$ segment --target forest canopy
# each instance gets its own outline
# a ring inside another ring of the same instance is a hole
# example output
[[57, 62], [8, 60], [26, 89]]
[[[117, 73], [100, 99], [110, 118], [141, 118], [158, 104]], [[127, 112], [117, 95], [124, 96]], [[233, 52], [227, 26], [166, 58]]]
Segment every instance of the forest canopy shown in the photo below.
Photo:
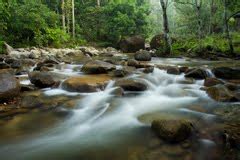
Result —
[[[240, 52], [239, 45], [240, 37], [239, 33], [240, 23], [240, 1], [236, 0], [133, 0], [129, 1], [123, 0], [46, 0], [0, 0], [0, 43], [6, 42], [16, 47], [29, 46], [33, 46], [72, 47], [76, 45], [89, 43], [96, 44], [100, 46], [110, 46], [117, 47], [121, 39], [127, 37], [135, 35], [140, 35], [150, 41], [153, 36], [160, 34], [165, 35], [166, 44], [163, 50], [168, 48], [169, 52], [174, 52], [185, 51], [189, 49], [196, 50], [207, 46], [225, 52]], [[230, 47], [234, 47], [235, 51]]]

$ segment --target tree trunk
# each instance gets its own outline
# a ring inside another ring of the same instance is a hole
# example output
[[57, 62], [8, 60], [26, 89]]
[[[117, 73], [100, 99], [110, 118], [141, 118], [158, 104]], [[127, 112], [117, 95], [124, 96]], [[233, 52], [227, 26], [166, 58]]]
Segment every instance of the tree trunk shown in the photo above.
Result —
[[65, 32], [66, 32], [66, 23], [65, 10], [65, 0], [62, 0], [62, 6], [61, 4], [62, 12], [62, 27]]
[[165, 0], [160, 0], [161, 5], [163, 13], [163, 29], [164, 33], [165, 47], [165, 54], [167, 54], [167, 55], [171, 54], [171, 39], [169, 35], [169, 27], [167, 13], [167, 4], [163, 1]]
[[224, 0], [224, 26], [225, 30], [226, 38], [228, 42], [230, 54], [233, 56], [235, 56], [234, 49], [231, 36], [230, 35], [228, 22], [227, 11], [227, 4], [226, 0]]
[[210, 11], [209, 24], [209, 34], [211, 35], [213, 32], [213, 23], [214, 9], [214, 0], [211, 0], [210, 3]]
[[75, 4], [74, 0], [72, 0], [72, 33], [74, 39], [75, 37]]
[[100, 0], [97, 0], [97, 6], [100, 7], [101, 5], [101, 4]]
[[198, 27], [198, 35], [199, 41], [202, 37], [202, 34], [201, 27], [202, 29], [201, 25], [202, 27], [201, 16], [201, 5], [202, 1], [200, 0], [201, 1], [195, 0], [196, 13], [197, 17], [198, 21], [197, 19], [198, 23], [197, 21]]

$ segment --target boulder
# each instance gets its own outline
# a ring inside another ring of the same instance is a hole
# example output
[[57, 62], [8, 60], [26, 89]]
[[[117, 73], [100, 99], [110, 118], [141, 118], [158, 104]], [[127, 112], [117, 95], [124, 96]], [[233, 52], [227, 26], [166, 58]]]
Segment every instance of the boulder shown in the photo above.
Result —
[[220, 84], [224, 84], [224, 82], [216, 78], [206, 78], [204, 82], [204, 86], [209, 87], [210, 87]]
[[167, 69], [167, 73], [170, 74], [179, 75], [180, 73], [180, 71], [178, 67], [170, 67]]
[[181, 67], [179, 67], [179, 69], [180, 73], [184, 73], [188, 71], [189, 67], [183, 66]]
[[148, 88], [146, 84], [137, 80], [131, 79], [123, 79], [116, 81], [115, 86], [116, 86], [120, 87], [124, 89], [124, 91], [144, 91], [148, 89], [146, 88]]
[[143, 50], [141, 50], [137, 52], [134, 56], [135, 59], [139, 61], [151, 61], [151, 53], [149, 51]]
[[175, 143], [183, 141], [191, 136], [193, 130], [192, 129], [192, 125], [190, 122], [183, 120], [154, 120], [151, 125], [152, 130], [153, 130], [158, 137], [168, 142]]
[[139, 51], [141, 49], [145, 49], [145, 39], [143, 37], [139, 36], [133, 36], [131, 37], [125, 38], [120, 41], [119, 46], [122, 51], [126, 53], [133, 53]]
[[21, 97], [20, 106], [22, 108], [30, 110], [30, 109], [41, 108], [45, 110], [46, 110], [58, 107], [63, 106], [63, 104], [67, 102], [70, 98], [69, 97], [64, 95], [52, 96], [47, 96], [39, 91], [34, 91], [32, 92], [28, 92], [22, 93]]
[[32, 59], [37, 59], [41, 57], [41, 51], [37, 49], [33, 49], [33, 51], [32, 49], [29, 55], [29, 58]]
[[28, 75], [31, 82], [33, 84], [37, 87], [42, 88], [53, 87], [53, 86], [58, 84], [60, 82], [54, 79], [54, 75], [49, 72], [45, 72], [33, 71], [34, 72], [30, 72]]
[[3, 100], [8, 100], [14, 98], [14, 97], [19, 95], [21, 87], [20, 86], [19, 82], [11, 72], [12, 71], [6, 70], [0, 70], [0, 101]]
[[240, 68], [236, 68], [222, 67], [217, 67], [219, 68], [214, 68], [212, 71], [217, 78], [228, 79], [240, 79]]
[[22, 61], [20, 60], [13, 59], [15, 60], [10, 64], [11, 66], [11, 68], [18, 69], [20, 69], [22, 66]]
[[95, 48], [93, 47], [79, 47], [78, 49], [85, 55], [94, 56], [98, 56], [100, 52]]
[[194, 69], [190, 69], [186, 72], [185, 77], [189, 78], [193, 78], [198, 80], [205, 79], [208, 77], [208, 73], [203, 69], [199, 68], [192, 68]]
[[102, 61], [97, 60], [94, 60], [90, 61], [84, 64], [81, 70], [83, 72], [89, 74], [97, 74], [108, 73], [108, 72], [113, 70], [116, 69], [115, 65]]
[[70, 92], [75, 92], [88, 93], [95, 92], [99, 89], [103, 89], [105, 85], [106, 85], [109, 80], [110, 82], [110, 77], [105, 75], [85, 75], [87, 76], [76, 77], [72, 77], [66, 80], [62, 83], [62, 88]]
[[152, 73], [154, 71], [154, 67], [146, 67], [148, 68], [144, 68], [143, 72], [147, 74], [150, 73]]
[[160, 35], [155, 35], [151, 40], [150, 45], [151, 49], [157, 49], [164, 46], [164, 35], [162, 34], [158, 34]]
[[113, 71], [113, 76], [116, 77], [124, 77], [129, 73], [124, 69], [117, 69]]
[[127, 65], [133, 67], [138, 67], [139, 63], [139, 62], [133, 59], [129, 59], [127, 62]]
[[213, 86], [206, 89], [206, 91], [211, 98], [217, 101], [222, 102], [235, 102], [239, 101], [239, 100], [234, 93], [229, 90], [228, 89], [228, 88], [221, 84], [219, 84], [214, 86]]

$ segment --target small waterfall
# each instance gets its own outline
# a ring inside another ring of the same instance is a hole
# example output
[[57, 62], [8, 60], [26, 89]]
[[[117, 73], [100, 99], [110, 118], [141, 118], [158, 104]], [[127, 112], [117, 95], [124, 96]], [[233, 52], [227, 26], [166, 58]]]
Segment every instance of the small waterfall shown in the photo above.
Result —
[[214, 78], [216, 76], [212, 73], [211, 69], [206, 69], [206, 70], [208, 77]]

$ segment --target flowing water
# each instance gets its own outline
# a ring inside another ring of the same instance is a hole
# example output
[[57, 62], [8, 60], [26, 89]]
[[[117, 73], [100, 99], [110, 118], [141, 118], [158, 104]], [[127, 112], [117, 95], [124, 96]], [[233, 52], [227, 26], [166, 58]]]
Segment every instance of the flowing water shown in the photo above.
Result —
[[[138, 93], [126, 92], [123, 97], [118, 97], [113, 94], [116, 89], [114, 86], [115, 81], [110, 81], [105, 90], [94, 93], [83, 94], [77, 93], [72, 93], [62, 90], [61, 87], [56, 89], [46, 89], [42, 91], [46, 97], [62, 96], [66, 96], [70, 97], [76, 101], [74, 108], [67, 108], [59, 106], [58, 109], [47, 111], [33, 111], [27, 114], [17, 116], [1, 127], [0, 132], [4, 133], [0, 138], [0, 151], [1, 159], [6, 160], [56, 160], [78, 159], [81, 160], [138, 160], [173, 159], [186, 159], [190, 157], [198, 160], [209, 159], [209, 152], [217, 150], [217, 145], [212, 137], [211, 133], [206, 133], [206, 135], [198, 139], [196, 147], [184, 149], [185, 148], [177, 145], [170, 145], [158, 139], [152, 132], [150, 128], [151, 121], [154, 119], [165, 118], [173, 119], [179, 117], [192, 120], [197, 123], [198, 127], [203, 130], [208, 128], [216, 123], [217, 117], [210, 112], [216, 105], [201, 88], [203, 85], [203, 81], [195, 81], [192, 83], [188, 83], [183, 74], [179, 75], [171, 75], [162, 70], [155, 68], [153, 73], [147, 74], [134, 74], [130, 76], [147, 83], [149, 89], [147, 91]], [[55, 69], [55, 72], [70, 76], [77, 75], [81, 76], [81, 74], [74, 70], [75, 67], [81, 67], [81, 65], [73, 66], [69, 66]], [[23, 85], [29, 83], [27, 80], [22, 80]], [[170, 62], [175, 63], [176, 61], [167, 60], [166, 63]], [[162, 64], [165, 61], [157, 61]]]

